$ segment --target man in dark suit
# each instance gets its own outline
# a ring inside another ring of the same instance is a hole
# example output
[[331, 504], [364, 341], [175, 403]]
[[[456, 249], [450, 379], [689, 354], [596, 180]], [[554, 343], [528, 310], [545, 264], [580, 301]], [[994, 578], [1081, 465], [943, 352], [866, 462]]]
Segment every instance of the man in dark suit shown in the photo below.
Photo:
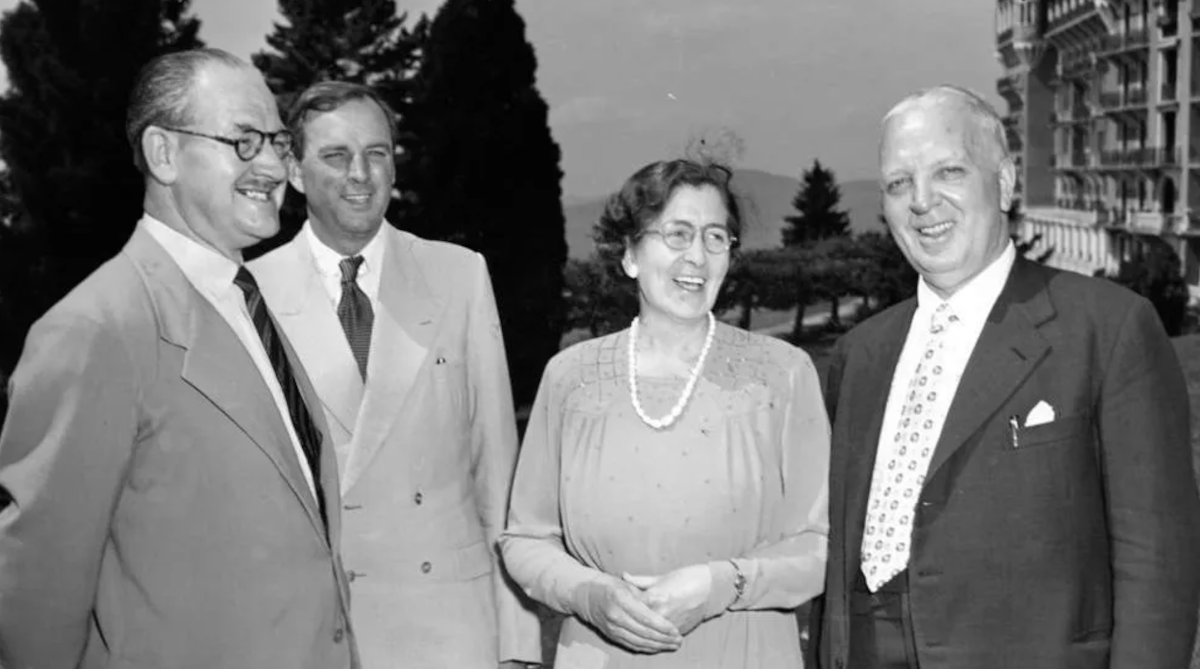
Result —
[[317, 397], [286, 341], [282, 340], [242, 262], [242, 249], [276, 233], [290, 143], [271, 94], [258, 71], [221, 50], [197, 50], [166, 55], [147, 64], [134, 87], [127, 129], [136, 161], [145, 176], [144, 215], [121, 253], [103, 265], [33, 326], [11, 382], [11, 402], [0, 440], [0, 487], [13, 501], [0, 512], [0, 665], [12, 669], [162, 669], [329, 669], [359, 666], [348, 616], [348, 585], [337, 551], [340, 527], [337, 469]]
[[818, 654], [825, 669], [1080, 668], [1146, 669], [1186, 667], [1191, 652], [1200, 590], [1200, 503], [1191, 470], [1186, 386], [1170, 343], [1149, 302], [1107, 281], [1059, 272], [1016, 257], [1004, 215], [1013, 203], [1015, 173], [1000, 119], [986, 102], [966, 90], [944, 86], [913, 94], [884, 118], [880, 157], [885, 216], [895, 240], [921, 276], [917, 296], [861, 324], [838, 342], [827, 380], [826, 397], [833, 425], [829, 560]]

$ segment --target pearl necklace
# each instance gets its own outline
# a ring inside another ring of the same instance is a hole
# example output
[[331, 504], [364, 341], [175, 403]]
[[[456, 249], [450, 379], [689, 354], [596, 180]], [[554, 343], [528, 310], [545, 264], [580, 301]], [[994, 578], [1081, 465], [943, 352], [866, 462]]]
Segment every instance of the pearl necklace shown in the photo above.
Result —
[[708, 314], [708, 326], [705, 340], [697, 361], [691, 372], [680, 398], [668, 414], [660, 419], [649, 418], [643, 409], [638, 396], [636, 343], [639, 329], [639, 317], [633, 320], [630, 327], [628, 346], [628, 377], [632, 404], [637, 414], [642, 421], [654, 429], [663, 429], [673, 424], [681, 415], [692, 395], [714, 338], [716, 320], [710, 310]]

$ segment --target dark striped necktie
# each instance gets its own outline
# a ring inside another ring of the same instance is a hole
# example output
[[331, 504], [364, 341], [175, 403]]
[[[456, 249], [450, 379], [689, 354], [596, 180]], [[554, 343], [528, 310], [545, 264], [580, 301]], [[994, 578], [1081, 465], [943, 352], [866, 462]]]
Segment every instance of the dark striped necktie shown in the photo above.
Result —
[[312, 476], [315, 493], [322, 521], [328, 527], [325, 502], [321, 482], [320, 454], [321, 438], [298, 386], [282, 341], [253, 276], [245, 267], [240, 267], [233, 281], [243, 292], [247, 308], [276, 376], [284, 396], [293, 428], [298, 438]]
[[337, 311], [338, 317], [362, 377], [366, 381], [371, 334], [373, 323], [373, 310], [366, 295], [357, 284], [358, 271], [363, 262], [362, 256], [345, 257], [339, 264], [342, 276], [341, 284], [342, 292]]

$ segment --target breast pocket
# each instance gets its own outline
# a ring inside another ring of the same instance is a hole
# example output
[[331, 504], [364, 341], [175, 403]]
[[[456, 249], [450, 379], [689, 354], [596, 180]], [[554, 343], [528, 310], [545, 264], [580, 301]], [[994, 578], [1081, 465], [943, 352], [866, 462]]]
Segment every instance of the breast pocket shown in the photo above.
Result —
[[1011, 446], [1017, 450], [1045, 446], [1070, 440], [1090, 439], [1093, 430], [1092, 421], [1092, 415], [1088, 412], [1077, 414], [1060, 418], [1050, 422], [1030, 427], [1022, 427], [1017, 430], [1017, 438]]

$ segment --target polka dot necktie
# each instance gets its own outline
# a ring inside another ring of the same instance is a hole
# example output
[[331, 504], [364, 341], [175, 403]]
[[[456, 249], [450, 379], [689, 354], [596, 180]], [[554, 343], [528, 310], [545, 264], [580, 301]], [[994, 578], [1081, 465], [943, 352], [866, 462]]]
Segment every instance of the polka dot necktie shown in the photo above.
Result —
[[878, 451], [872, 478], [862, 545], [862, 571], [869, 589], [873, 592], [906, 568], [909, 557], [914, 511], [950, 398], [941, 396], [947, 374], [943, 367], [947, 331], [959, 321], [950, 311], [948, 304], [943, 303], [934, 311], [926, 344], [904, 396], [904, 403], [892, 439]]
[[368, 298], [358, 285], [356, 280], [359, 269], [364, 259], [360, 256], [351, 256], [340, 261], [342, 295], [337, 308], [337, 314], [363, 379], [366, 380], [373, 316], [373, 312]]

